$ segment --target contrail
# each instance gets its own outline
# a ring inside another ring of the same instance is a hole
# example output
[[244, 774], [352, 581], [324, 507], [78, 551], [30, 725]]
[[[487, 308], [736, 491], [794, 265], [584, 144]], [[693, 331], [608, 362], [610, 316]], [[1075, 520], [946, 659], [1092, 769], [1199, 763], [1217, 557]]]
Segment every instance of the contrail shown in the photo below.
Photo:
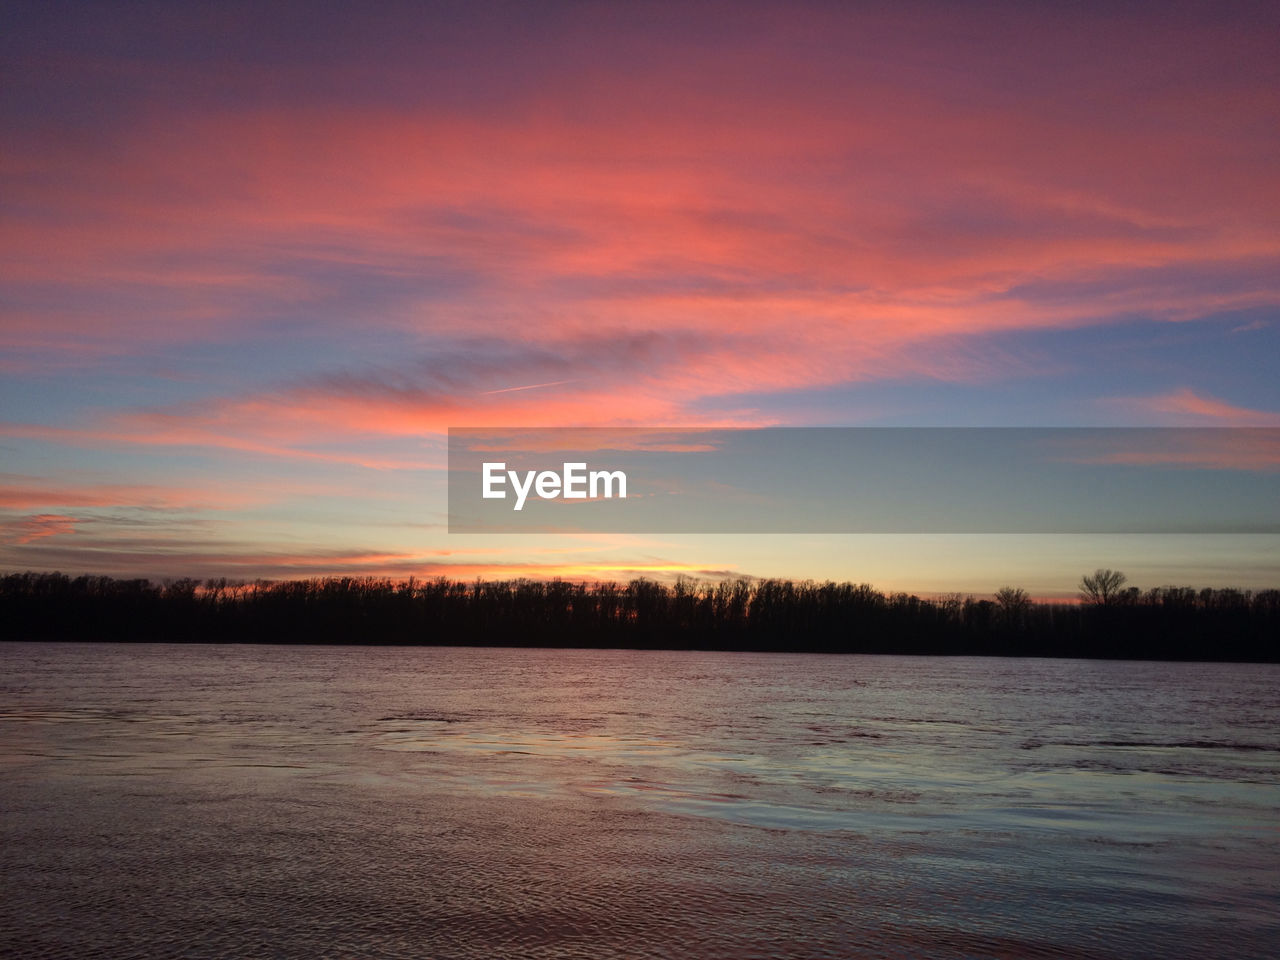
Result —
[[575, 381], [575, 379], [562, 380], [528, 385], [505, 388], [481, 392], [482, 395], [487, 395], [541, 388], [570, 383]]

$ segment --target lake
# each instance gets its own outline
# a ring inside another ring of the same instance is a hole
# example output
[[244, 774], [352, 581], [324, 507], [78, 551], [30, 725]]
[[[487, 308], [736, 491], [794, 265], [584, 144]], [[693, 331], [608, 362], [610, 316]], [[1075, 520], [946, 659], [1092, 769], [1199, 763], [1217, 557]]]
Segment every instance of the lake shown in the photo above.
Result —
[[1014, 659], [504, 649], [0, 643], [1, 954], [14, 956], [560, 958], [1088, 957], [1273, 957], [1280, 938], [1280, 666]]

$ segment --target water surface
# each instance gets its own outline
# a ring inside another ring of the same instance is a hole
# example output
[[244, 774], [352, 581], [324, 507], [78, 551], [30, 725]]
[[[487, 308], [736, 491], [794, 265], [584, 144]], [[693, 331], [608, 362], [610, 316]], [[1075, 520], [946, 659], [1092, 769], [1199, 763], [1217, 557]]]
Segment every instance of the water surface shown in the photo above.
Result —
[[936, 957], [1268, 957], [1280, 939], [1280, 672], [1276, 666], [1000, 659], [434, 648], [0, 644], [1, 953], [18, 956], [567, 958]]

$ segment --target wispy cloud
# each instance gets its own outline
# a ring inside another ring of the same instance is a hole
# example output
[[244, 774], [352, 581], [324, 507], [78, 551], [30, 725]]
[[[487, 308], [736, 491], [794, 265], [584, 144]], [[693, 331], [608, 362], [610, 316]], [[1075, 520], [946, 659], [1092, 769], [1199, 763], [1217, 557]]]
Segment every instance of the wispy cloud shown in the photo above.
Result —
[[[3, 343], [35, 364], [181, 343], [246, 342], [287, 329], [350, 339], [387, 329], [430, 340], [466, 329], [486, 338], [559, 343], [594, 329], [682, 332], [709, 342], [756, 335], [760, 355], [778, 361], [730, 371], [723, 392], [797, 383], [800, 365], [823, 383], [871, 376], [883, 350], [948, 334], [1096, 322], [1135, 312], [1175, 319], [1280, 302], [1274, 176], [1261, 159], [1274, 148], [1274, 106], [1256, 94], [1257, 33], [1236, 23], [1201, 23], [1153, 37], [1135, 21], [1111, 19], [1108, 36], [1141, 37], [1150, 55], [1142, 62], [1097, 53], [1097, 35], [1047, 13], [1027, 16], [1017, 49], [1037, 50], [1056, 63], [1090, 63], [1053, 75], [998, 47], [974, 45], [944, 9], [900, 17], [798, 7], [786, 20], [748, 13], [715, 58], [693, 40], [603, 18], [591, 43], [570, 45], [579, 23], [551, 42], [565, 66], [525, 78], [486, 56], [500, 110], [445, 96], [400, 99], [389, 89], [318, 101], [302, 87], [269, 102], [203, 99], [171, 104], [152, 90], [97, 139], [14, 136], [4, 168], [14, 206], [1, 247], [10, 302]], [[458, 90], [418, 58], [375, 65], [404, 84], [419, 70], [421, 89]], [[1195, 97], [1161, 67], [1152, 46], [1206, 71]], [[229, 59], [223, 83], [256, 83], [258, 69]], [[1218, 63], [1204, 37], [1215, 34], [1232, 49], [1232, 63]], [[374, 64], [335, 63], [325, 69], [367, 76]], [[660, 51], [663, 71], [633, 69]], [[604, 63], [586, 51], [615, 48], [617, 60]], [[1143, 90], [1144, 114], [1132, 113], [1133, 90]], [[592, 81], [569, 83], [576, 62]]]
[[612, 559], [500, 557], [507, 550], [466, 550], [382, 551], [371, 549], [323, 549], [288, 552], [266, 548], [248, 549], [214, 539], [179, 538], [150, 534], [120, 536], [93, 530], [93, 522], [88, 522], [83, 542], [61, 546], [52, 538], [76, 532], [76, 524], [87, 524], [82, 518], [51, 515], [0, 522], [0, 569], [60, 569], [71, 572], [164, 578], [179, 572], [201, 578], [274, 579], [332, 576], [375, 576], [395, 579], [444, 577], [458, 579], [513, 579], [517, 578], [622, 581], [641, 577], [670, 581], [682, 576], [709, 579], [735, 578], [748, 575], [731, 567], [649, 557], [618, 555]]
[[1131, 411], [1136, 415], [1154, 416], [1169, 425], [1195, 426], [1200, 425], [1275, 427], [1280, 426], [1280, 413], [1246, 408], [1189, 388], [1185, 387], [1166, 393], [1142, 397], [1109, 398], [1106, 402], [1114, 407]]
[[38, 514], [11, 520], [0, 519], [1, 536], [7, 541], [20, 545], [29, 544], [45, 538], [76, 533], [77, 517], [58, 514]]
[[[142, 507], [160, 509], [229, 509], [270, 502], [286, 492], [271, 482], [260, 481], [249, 488], [233, 489], [224, 484], [202, 488], [170, 486], [151, 484], [71, 484], [51, 482], [50, 478], [0, 474], [0, 509], [19, 510], [53, 507]], [[307, 488], [303, 485], [292, 485], [287, 492], [296, 493]]]

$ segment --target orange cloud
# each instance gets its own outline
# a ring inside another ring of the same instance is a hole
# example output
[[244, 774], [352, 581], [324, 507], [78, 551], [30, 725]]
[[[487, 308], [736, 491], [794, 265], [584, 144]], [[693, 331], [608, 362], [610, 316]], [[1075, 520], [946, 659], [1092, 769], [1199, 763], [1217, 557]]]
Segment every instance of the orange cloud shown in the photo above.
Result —
[[[23, 548], [0, 553], [0, 563], [15, 570], [26, 567], [161, 578], [180, 572], [201, 578], [268, 579], [326, 576], [376, 576], [396, 579], [445, 577], [453, 579], [518, 579], [624, 580], [642, 577], [672, 581], [681, 575], [717, 580], [742, 575], [733, 569], [650, 558], [602, 560], [553, 560], [501, 559], [499, 555], [519, 552], [511, 549], [445, 549], [418, 551], [324, 550], [286, 552], [269, 549], [236, 551], [216, 542], [197, 544], [177, 537], [93, 537], [92, 551], [81, 546], [61, 548], [45, 543], [45, 538], [74, 531], [78, 518], [49, 515], [29, 518], [5, 527], [7, 543]], [[571, 552], [563, 550], [535, 551], [553, 554]]]

